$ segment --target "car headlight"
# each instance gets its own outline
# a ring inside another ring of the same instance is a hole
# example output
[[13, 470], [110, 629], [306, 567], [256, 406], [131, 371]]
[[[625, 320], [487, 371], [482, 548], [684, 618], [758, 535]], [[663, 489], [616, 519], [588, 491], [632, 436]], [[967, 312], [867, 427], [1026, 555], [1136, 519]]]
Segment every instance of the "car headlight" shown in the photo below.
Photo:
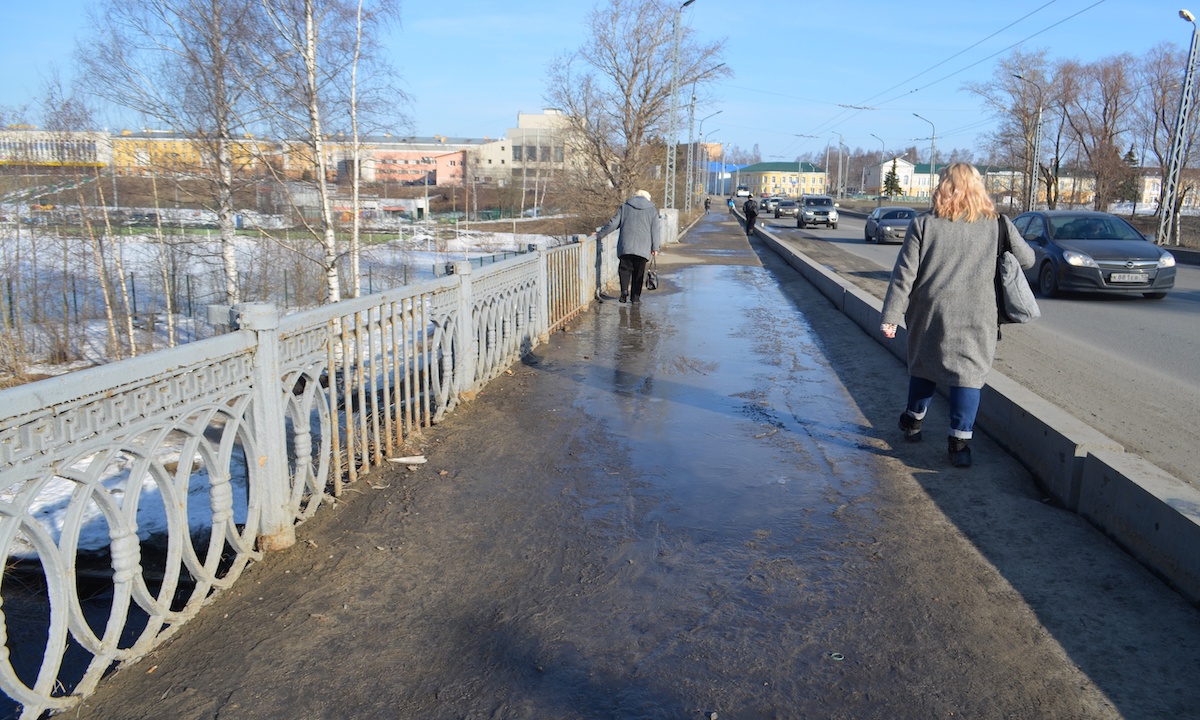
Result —
[[1064, 260], [1070, 265], [1080, 267], [1090, 267], [1094, 268], [1098, 267], [1094, 260], [1089, 256], [1085, 254], [1068, 250], [1063, 251]]
[[1167, 268], [1176, 266], [1176, 261], [1173, 255], [1168, 252], [1163, 252], [1158, 261], [1157, 266], [1159, 268]]
[[837, 211], [829, 211], [828, 216], [831, 220], [835, 220], [836, 221], [838, 217], [838, 215]]

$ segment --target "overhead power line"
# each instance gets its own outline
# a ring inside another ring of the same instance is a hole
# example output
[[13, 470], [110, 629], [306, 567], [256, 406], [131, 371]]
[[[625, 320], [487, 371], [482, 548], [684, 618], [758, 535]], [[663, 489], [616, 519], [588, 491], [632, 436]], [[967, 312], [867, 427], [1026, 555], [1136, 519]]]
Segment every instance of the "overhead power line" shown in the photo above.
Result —
[[[1102, 4], [1108, 0], [1098, 0], [1090, 5], [1058, 21], [1051, 24], [992, 54], [941, 77], [925, 85], [876, 103], [871, 107], [876, 108], [926, 89], [1006, 52]], [[983, 43], [1044, 9], [1059, 0], [1050, 1], [958, 52], [901, 82], [868, 98], [859, 104], [864, 106], [876, 98], [922, 76]], [[862, 110], [856, 110], [848, 116], [848, 110], [843, 110], [817, 128], [817, 133], [835, 128], [858, 114]], [[844, 108], [852, 106], [839, 105]]]

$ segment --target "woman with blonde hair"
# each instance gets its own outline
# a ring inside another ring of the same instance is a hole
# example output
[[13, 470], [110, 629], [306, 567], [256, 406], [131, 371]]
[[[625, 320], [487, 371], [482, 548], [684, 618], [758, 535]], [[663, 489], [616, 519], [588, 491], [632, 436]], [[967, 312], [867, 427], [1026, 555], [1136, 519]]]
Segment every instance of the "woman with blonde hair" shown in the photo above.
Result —
[[1033, 266], [1035, 254], [1006, 217], [998, 214], [974, 165], [955, 162], [944, 169], [935, 192], [931, 210], [912, 220], [895, 264], [883, 306], [881, 330], [887, 338], [893, 338], [902, 319], [907, 329], [907, 361], [910, 377], [906, 408], [898, 423], [908, 441], [921, 440], [921, 426], [938, 384], [948, 385], [950, 405], [949, 460], [957, 468], [971, 465], [970, 441], [980, 398], [980, 390], [993, 363], [998, 335], [998, 318], [994, 280], [997, 262], [1000, 223], [1006, 224], [1012, 252], [1024, 268]]

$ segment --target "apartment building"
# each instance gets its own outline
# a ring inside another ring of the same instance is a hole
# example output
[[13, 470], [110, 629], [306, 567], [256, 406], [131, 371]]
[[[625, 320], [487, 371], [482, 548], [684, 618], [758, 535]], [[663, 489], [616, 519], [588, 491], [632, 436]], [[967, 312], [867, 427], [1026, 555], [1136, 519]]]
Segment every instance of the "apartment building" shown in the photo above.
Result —
[[112, 162], [113, 147], [108, 133], [88, 131], [47, 131], [18, 126], [0, 130], [0, 166], [80, 167], [106, 167]]

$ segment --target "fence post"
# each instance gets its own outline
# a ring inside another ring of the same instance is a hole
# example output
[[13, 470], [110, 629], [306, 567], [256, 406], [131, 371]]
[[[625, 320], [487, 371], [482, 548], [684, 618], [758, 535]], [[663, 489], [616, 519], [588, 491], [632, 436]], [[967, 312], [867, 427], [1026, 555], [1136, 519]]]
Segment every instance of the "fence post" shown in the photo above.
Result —
[[255, 486], [261, 502], [258, 544], [260, 550], [269, 551], [287, 548], [295, 543], [294, 514], [290, 506], [290, 492], [278, 337], [279, 315], [274, 303], [243, 303], [234, 306], [229, 313], [231, 325], [236, 329], [254, 332], [256, 337], [253, 374], [253, 395], [250, 416], [253, 447], [247, 449], [250, 480]]
[[[594, 259], [589, 254], [585, 243], [580, 243], [578, 250], [578, 266], [577, 277], [578, 297], [576, 303], [576, 308], [586, 308], [592, 299], [601, 288], [597, 287], [589, 287], [588, 279], [594, 272]], [[609, 233], [615, 237], [616, 233]]]
[[479, 345], [480, 339], [473, 315], [474, 301], [472, 283], [472, 267], [470, 261], [458, 261], [453, 264], [454, 274], [459, 283], [458, 308], [458, 319], [455, 327], [454, 390], [459, 399], [468, 400], [473, 398], [476, 385], [476, 370], [480, 349]]
[[594, 283], [596, 283], [596, 294], [601, 294], [608, 291], [608, 283], [607, 268], [604, 256], [604, 241], [597, 235], [579, 235], [580, 243], [583, 247], [583, 253], [592, 259], [592, 267], [589, 271]]
[[528, 249], [537, 254], [537, 283], [535, 304], [533, 309], [534, 317], [530, 318], [529, 342], [531, 347], [549, 341], [549, 294], [550, 284], [554, 279], [550, 277], [547, 253], [548, 243], [544, 239], [529, 243]]
[[605, 250], [608, 245], [607, 238], [614, 238], [613, 234], [609, 234], [606, 239], [595, 236], [586, 239], [584, 243], [594, 243], [591, 253], [587, 253], [594, 263], [593, 273], [596, 279], [596, 285], [600, 292], [606, 291], [610, 286], [616, 274], [616, 269], [613, 264], [615, 257], [610, 258]]

